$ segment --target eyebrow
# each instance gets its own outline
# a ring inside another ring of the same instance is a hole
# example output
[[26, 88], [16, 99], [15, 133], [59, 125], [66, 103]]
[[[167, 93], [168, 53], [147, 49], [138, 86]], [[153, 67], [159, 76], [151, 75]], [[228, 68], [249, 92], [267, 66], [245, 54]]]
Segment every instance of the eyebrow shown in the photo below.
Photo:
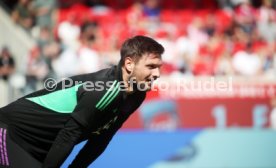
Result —
[[146, 66], [155, 66], [160, 67], [164, 64], [162, 63], [158, 64], [150, 63], [151, 64], [146, 64]]

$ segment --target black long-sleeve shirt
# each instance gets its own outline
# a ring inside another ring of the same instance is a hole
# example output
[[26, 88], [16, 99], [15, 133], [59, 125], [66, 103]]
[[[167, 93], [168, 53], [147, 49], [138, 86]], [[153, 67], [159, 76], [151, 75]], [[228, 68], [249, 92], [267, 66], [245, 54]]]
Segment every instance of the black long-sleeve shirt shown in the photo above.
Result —
[[100, 155], [104, 150], [113, 136], [131, 114], [138, 108], [145, 98], [145, 92], [135, 92], [129, 95], [121, 89], [122, 73], [120, 67], [114, 66], [114, 67], [102, 70], [95, 73], [75, 76], [58, 83], [53, 91], [49, 91], [45, 89], [38, 91], [21, 98], [14, 102], [0, 109], [0, 120], [8, 124], [11, 138], [38, 160], [42, 162], [44, 167], [59, 167], [70, 153], [75, 144], [87, 139], [89, 140], [73, 161], [70, 167], [86, 167]]

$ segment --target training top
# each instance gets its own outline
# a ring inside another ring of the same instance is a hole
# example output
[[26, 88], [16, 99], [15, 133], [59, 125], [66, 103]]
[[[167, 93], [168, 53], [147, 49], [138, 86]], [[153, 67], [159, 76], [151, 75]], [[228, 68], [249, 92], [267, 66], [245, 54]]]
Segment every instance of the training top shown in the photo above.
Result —
[[89, 140], [78, 154], [69, 167], [86, 167], [98, 157], [104, 150], [116, 132], [133, 112], [139, 107], [145, 98], [146, 93], [142, 91], [138, 91], [128, 94], [122, 88], [122, 72], [120, 66], [114, 66], [94, 73], [74, 76], [63, 80], [49, 88], [45, 88], [23, 97], [0, 109], [0, 120], [8, 125], [9, 134], [14, 141], [34, 157], [45, 165], [43, 167], [59, 167], [70, 153], [75, 145], [85, 140]]

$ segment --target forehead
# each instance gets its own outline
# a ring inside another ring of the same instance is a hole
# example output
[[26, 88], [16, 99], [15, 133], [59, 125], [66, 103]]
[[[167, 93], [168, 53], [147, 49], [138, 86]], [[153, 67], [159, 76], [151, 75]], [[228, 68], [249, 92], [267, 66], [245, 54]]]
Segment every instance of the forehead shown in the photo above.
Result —
[[149, 64], [147, 63], [158, 64], [162, 64], [162, 60], [161, 55], [154, 53], [146, 53], [144, 54], [143, 54], [139, 61], [140, 63]]

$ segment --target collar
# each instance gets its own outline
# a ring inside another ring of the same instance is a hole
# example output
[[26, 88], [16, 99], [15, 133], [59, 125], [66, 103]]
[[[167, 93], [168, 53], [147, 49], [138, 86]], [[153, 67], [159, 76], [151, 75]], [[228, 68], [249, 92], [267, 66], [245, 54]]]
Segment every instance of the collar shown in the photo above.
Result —
[[123, 81], [122, 66], [121, 68], [120, 64], [113, 66], [115, 73], [115, 79], [117, 79], [119, 81]]
[[[112, 68], [112, 70], [114, 74], [114, 78], [120, 82], [123, 81], [122, 66], [121, 68], [120, 64], [116, 65], [115, 64]], [[125, 91], [121, 91], [123, 98], [124, 99], [126, 99], [127, 96], [127, 92]]]

